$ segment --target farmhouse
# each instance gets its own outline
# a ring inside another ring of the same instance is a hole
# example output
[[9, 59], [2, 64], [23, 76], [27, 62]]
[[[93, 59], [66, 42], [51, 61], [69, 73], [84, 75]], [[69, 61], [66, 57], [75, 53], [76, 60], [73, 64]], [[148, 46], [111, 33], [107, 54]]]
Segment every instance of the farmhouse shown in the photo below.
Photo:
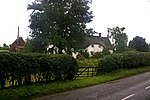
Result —
[[94, 35], [86, 37], [85, 44], [86, 49], [85, 47], [85, 49], [89, 54], [91, 56], [96, 53], [98, 52], [102, 52], [104, 49], [105, 48], [110, 46], [111, 44], [111, 43], [108, 37], [102, 37], [100, 32], [99, 36], [92, 36]]

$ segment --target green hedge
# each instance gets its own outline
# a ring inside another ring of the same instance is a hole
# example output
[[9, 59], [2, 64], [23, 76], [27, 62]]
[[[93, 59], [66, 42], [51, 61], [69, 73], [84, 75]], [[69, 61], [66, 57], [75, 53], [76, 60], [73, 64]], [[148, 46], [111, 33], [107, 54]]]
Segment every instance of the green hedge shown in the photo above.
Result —
[[0, 88], [18, 86], [24, 85], [28, 85], [32, 83], [36, 83], [53, 81], [68, 80], [73, 79], [76, 74], [78, 70], [78, 66], [77, 62], [72, 56], [66, 55], [55, 55], [37, 54], [22, 54], [4, 53], [0, 53]]
[[138, 52], [132, 51], [134, 52], [130, 51], [132, 52], [127, 52], [119, 54], [114, 54], [107, 56], [100, 60], [98, 65], [99, 69], [98, 68], [98, 73], [105, 72], [103, 73], [107, 73], [117, 69], [132, 68], [147, 66], [150, 66], [150, 52], [145, 53], [143, 52]]

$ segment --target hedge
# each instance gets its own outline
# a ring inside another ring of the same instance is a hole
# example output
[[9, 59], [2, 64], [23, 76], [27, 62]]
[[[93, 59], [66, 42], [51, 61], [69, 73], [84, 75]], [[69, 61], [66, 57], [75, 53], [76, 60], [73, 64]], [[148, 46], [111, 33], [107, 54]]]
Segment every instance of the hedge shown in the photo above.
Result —
[[107, 73], [117, 69], [126, 69], [139, 67], [150, 66], [150, 52], [143, 52], [129, 51], [131, 52], [127, 52], [118, 54], [114, 54], [107, 56], [100, 60], [98, 65], [99, 69], [98, 68], [98, 73]]
[[0, 88], [11, 87], [17, 86], [28, 85], [33, 83], [37, 83], [55, 81], [68, 80], [73, 79], [76, 74], [78, 70], [78, 66], [77, 62], [72, 56], [66, 55], [56, 55], [38, 54], [33, 54], [35, 53], [29, 54], [23, 54], [5, 53], [0, 53]]

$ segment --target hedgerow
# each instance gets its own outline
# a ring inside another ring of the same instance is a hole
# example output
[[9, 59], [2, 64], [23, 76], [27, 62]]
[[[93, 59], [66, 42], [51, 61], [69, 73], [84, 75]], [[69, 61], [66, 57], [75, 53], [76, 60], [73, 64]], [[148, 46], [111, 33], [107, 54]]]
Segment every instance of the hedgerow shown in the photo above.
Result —
[[76, 74], [78, 70], [78, 66], [77, 62], [72, 56], [66, 55], [56, 55], [38, 54], [34, 53], [30, 54], [23, 54], [5, 53], [0, 53], [0, 88], [10, 87], [17, 86], [28, 85], [34, 83], [46, 82], [55, 81], [68, 80], [73, 79]]
[[99, 69], [98, 68], [98, 73], [103, 73], [101, 72], [107, 73], [117, 69], [124, 69], [135, 68], [139, 67], [150, 66], [150, 52], [141, 52], [129, 51], [131, 52], [127, 52], [118, 54], [114, 54], [107, 56], [100, 60], [98, 65]]

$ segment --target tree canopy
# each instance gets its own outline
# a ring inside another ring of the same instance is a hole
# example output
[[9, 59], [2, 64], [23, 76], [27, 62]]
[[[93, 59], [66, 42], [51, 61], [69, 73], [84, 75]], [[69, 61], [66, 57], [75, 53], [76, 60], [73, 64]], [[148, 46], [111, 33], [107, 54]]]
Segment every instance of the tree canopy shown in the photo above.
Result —
[[129, 47], [134, 49], [138, 51], [146, 52], [149, 51], [149, 47], [148, 43], [146, 43], [145, 39], [142, 37], [137, 36], [133, 38], [134, 39], [129, 42]]
[[84, 37], [86, 34], [87, 33], [86, 24], [87, 23], [91, 22], [93, 17], [92, 12], [93, 11], [89, 11], [90, 7], [89, 6], [90, 1], [88, 0], [35, 0], [33, 3], [28, 5], [28, 10], [33, 10], [33, 13], [31, 14], [30, 23], [29, 28], [30, 26], [31, 31], [31, 35], [32, 39], [36, 39], [36, 40], [40, 39], [41, 41], [40, 43], [36, 43], [38, 46], [46, 48], [47, 45], [48, 47], [48, 44], [52, 44], [56, 47], [58, 48], [58, 53], [62, 53], [62, 50], [64, 50], [68, 53], [73, 52], [71, 51], [76, 51], [82, 48], [83, 47]]
[[108, 36], [111, 40], [112, 38], [113, 47], [114, 51], [118, 52], [122, 52], [126, 51], [127, 47], [127, 44], [128, 38], [126, 34], [125, 32], [124, 34], [125, 27], [120, 28], [117, 26], [113, 28], [108, 28]]

